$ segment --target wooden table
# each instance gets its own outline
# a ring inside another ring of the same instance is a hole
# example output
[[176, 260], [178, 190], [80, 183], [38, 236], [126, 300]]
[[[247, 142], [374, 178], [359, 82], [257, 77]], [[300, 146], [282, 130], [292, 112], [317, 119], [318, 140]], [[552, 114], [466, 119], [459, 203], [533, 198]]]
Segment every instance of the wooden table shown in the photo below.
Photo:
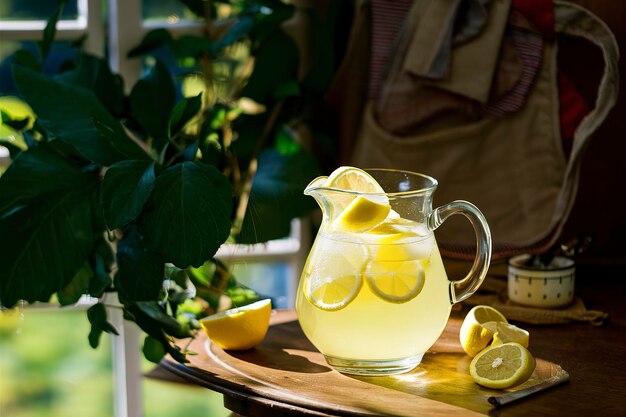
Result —
[[[484, 399], [500, 392], [471, 385], [466, 374], [468, 361], [455, 337], [467, 308], [453, 312], [444, 335], [432, 350], [417, 369], [407, 374], [391, 377], [353, 377], [340, 374], [328, 367], [321, 356], [302, 334], [292, 311], [279, 311], [273, 317], [273, 324], [263, 344], [255, 350], [240, 353], [226, 352], [208, 343], [204, 336], [198, 339], [189, 347], [200, 354], [190, 357], [190, 363], [184, 366], [166, 358], [161, 364], [161, 368], [186, 381], [224, 394], [224, 406], [237, 413], [248, 416], [363, 416], [384, 415], [407, 416], [463, 416], [480, 415], [517, 416], [626, 416], [626, 272], [624, 268], [603, 268], [601, 274], [579, 267], [576, 289], [588, 308], [609, 312], [610, 320], [598, 327], [585, 323], [543, 326], [522, 324], [531, 334], [531, 351], [540, 363], [541, 372], [551, 372], [557, 364], [569, 373], [570, 381], [503, 407], [495, 408]], [[442, 363], [452, 369], [438, 370]]]

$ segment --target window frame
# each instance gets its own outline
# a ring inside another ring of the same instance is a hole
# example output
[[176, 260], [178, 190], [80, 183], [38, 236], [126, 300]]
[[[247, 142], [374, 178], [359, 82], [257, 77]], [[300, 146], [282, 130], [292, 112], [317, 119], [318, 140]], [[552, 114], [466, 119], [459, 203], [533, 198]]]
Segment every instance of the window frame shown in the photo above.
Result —
[[[71, 20], [58, 20], [55, 40], [75, 40], [86, 35], [84, 46], [86, 52], [100, 57], [105, 56], [105, 38], [109, 39], [107, 54], [112, 71], [119, 74], [124, 80], [127, 94], [142, 74], [141, 60], [127, 58], [128, 52], [137, 45], [148, 31], [160, 28], [168, 29], [175, 37], [187, 34], [202, 34], [203, 23], [187, 20], [172, 22], [161, 20], [144, 21], [142, 13], [142, 0], [81, 0], [77, 0], [78, 18]], [[115, 401], [114, 408], [116, 417], [139, 417], [143, 415], [141, 379], [140, 330], [135, 324], [124, 321], [120, 308], [109, 308], [108, 313], [111, 321], [120, 334], [111, 338]], [[304, 265], [310, 244], [309, 221], [302, 219], [293, 219], [290, 234], [286, 238], [255, 245], [240, 245], [224, 244], [215, 256], [226, 263], [272, 261], [288, 264], [288, 307], [293, 307], [300, 272]], [[3, 20], [0, 25], [0, 40], [5, 41], [36, 41], [41, 39], [41, 33], [47, 23], [43, 20], [27, 20], [19, 21]], [[73, 308], [85, 309], [94, 304], [94, 300], [86, 298]], [[102, 12], [104, 1], [108, 3], [107, 25]], [[120, 305], [116, 296], [107, 300], [107, 305]]]

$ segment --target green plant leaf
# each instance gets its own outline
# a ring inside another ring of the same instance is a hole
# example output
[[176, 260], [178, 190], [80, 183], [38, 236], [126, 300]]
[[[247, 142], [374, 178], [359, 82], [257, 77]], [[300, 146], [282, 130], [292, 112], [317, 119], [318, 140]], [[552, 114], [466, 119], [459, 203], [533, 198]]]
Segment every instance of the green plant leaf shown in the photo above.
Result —
[[122, 78], [118, 75], [112, 73], [106, 60], [102, 58], [87, 54], [81, 54], [77, 67], [69, 71], [62, 73], [55, 79], [71, 84], [91, 90], [110, 113], [115, 115], [122, 113], [124, 102], [124, 83]]
[[142, 351], [146, 359], [155, 364], [159, 364], [161, 360], [166, 354], [166, 350], [165, 349], [159, 340], [149, 335], [147, 335], [144, 340]]
[[303, 191], [308, 183], [314, 178], [320, 174], [320, 169], [313, 156], [304, 151], [288, 154], [281, 154], [275, 150], [266, 150], [259, 155], [258, 170], [253, 182], [249, 204], [237, 241], [241, 243], [256, 243], [284, 237], [289, 233], [291, 219], [304, 216], [316, 206], [312, 198], [303, 195]]
[[180, 2], [186, 6], [189, 10], [197, 16], [201, 18], [205, 18], [205, 6], [207, 3], [203, 0], [180, 0]]
[[238, 20], [227, 30], [226, 34], [213, 45], [213, 54], [216, 55], [226, 47], [231, 45], [245, 38], [249, 33], [253, 27], [255, 21], [254, 16], [245, 14], [239, 16]]
[[[164, 349], [177, 361], [183, 363], [187, 361], [184, 353], [176, 346], [172, 346], [169, 341], [159, 320], [152, 317], [136, 304], [132, 303], [124, 306], [124, 316], [126, 319], [134, 321], [143, 331], [156, 340], [161, 343]], [[160, 314], [163, 314], [172, 320], [177, 321], [161, 312]], [[154, 302], [156, 308], [160, 308]]]
[[168, 126], [170, 115], [174, 107], [176, 98], [176, 93], [174, 83], [171, 75], [168, 69], [164, 64], [157, 60], [154, 66], [148, 71], [147, 75], [138, 81], [133, 88], [129, 97], [132, 114], [137, 121], [154, 140], [156, 149], [160, 152], [163, 147], [167, 142], [168, 134], [169, 136]]
[[111, 334], [120, 335], [113, 325], [108, 322], [106, 308], [102, 303], [97, 303], [88, 309], [87, 312], [88, 319], [91, 325], [91, 330], [88, 337], [90, 345], [94, 349], [98, 347], [101, 334], [104, 332]]
[[112, 165], [107, 171], [103, 179], [100, 200], [108, 229], [112, 230], [124, 226], [137, 218], [141, 212], [155, 185], [155, 163], [150, 161], [126, 160]]
[[195, 116], [197, 115], [200, 110], [202, 103], [202, 92], [196, 96], [185, 98], [178, 102], [169, 118], [168, 126], [169, 138], [175, 135], [184, 128], [187, 123]]
[[123, 238], [117, 244], [117, 258], [118, 270], [114, 279], [115, 286], [123, 303], [157, 299], [163, 287], [164, 273], [164, 262], [161, 256], [145, 245], [144, 240], [137, 227], [131, 227], [126, 230]]
[[255, 65], [252, 73], [246, 85], [242, 91], [242, 96], [250, 98], [257, 102], [265, 104], [273, 100], [275, 92], [279, 86], [287, 82], [297, 79], [298, 56], [298, 51], [294, 40], [279, 29], [267, 37], [255, 52]]
[[101, 236], [95, 243], [95, 249], [89, 261], [93, 272], [93, 276], [89, 284], [88, 292], [92, 297], [99, 298], [104, 294], [105, 290], [112, 286], [111, 272], [115, 261], [111, 245]]
[[83, 294], [87, 294], [91, 278], [93, 276], [93, 272], [88, 263], [85, 263], [72, 279], [70, 283], [56, 293], [59, 303], [63, 306], [71, 305], [78, 302]]
[[171, 48], [174, 55], [179, 58], [196, 57], [211, 53], [213, 45], [213, 43], [210, 38], [203, 36], [184, 35], [171, 41]]
[[47, 57], [55, 37], [56, 31], [56, 26], [58, 21], [67, 2], [67, 0], [59, 0], [58, 7], [48, 20], [46, 26], [43, 31], [43, 38], [39, 45], [40, 52], [42, 57], [42, 61], [45, 61]]
[[37, 72], [41, 72], [42, 66], [37, 56], [29, 50], [24, 49], [20, 49], [14, 53], [13, 64], [19, 66], [27, 68]]
[[291, 80], [283, 83], [277, 86], [276, 90], [274, 93], [274, 98], [279, 99], [289, 97], [299, 96], [301, 93], [299, 83], [295, 80]]
[[136, 303], [137, 307], [146, 315], [160, 324], [161, 328], [168, 334], [175, 337], [180, 338], [190, 337], [191, 333], [188, 327], [183, 325], [173, 317], [165, 313], [162, 307], [155, 301], [142, 301]]
[[1, 265], [0, 278], [0, 300], [4, 306], [11, 306], [21, 299], [31, 302], [40, 301], [48, 301], [51, 295], [66, 286], [87, 259], [92, 250], [94, 238], [92, 205], [90, 199], [84, 196], [98, 191], [97, 185], [57, 194], [36, 201], [0, 219], [0, 236], [7, 237], [0, 240]]
[[224, 175], [215, 168], [200, 162], [184, 162], [168, 168], [157, 177], [156, 185], [146, 206], [142, 227], [147, 238], [164, 257], [166, 262], [170, 262], [183, 269], [190, 265], [199, 266], [214, 255], [218, 248], [228, 237], [230, 230], [230, 216], [232, 209], [231, 185]]
[[[13, 73], [15, 82], [21, 95], [33, 109], [38, 118], [38, 123], [46, 129], [50, 137], [55, 137], [74, 146], [83, 156], [97, 164], [107, 166], [124, 159], [149, 159], [148, 155], [134, 142], [126, 134], [122, 126], [104, 107], [90, 90], [72, 85], [20, 67], [14, 66]], [[103, 135], [100, 131], [106, 131], [111, 134]]]
[[50, 205], [55, 198], [66, 193], [87, 188], [98, 180], [96, 176], [83, 173], [79, 166], [73, 164], [54, 151], [54, 145], [40, 144], [19, 154], [0, 179], [0, 216], [8, 211], [29, 204], [32, 200], [44, 198], [50, 200]]
[[139, 45], [133, 48], [127, 55], [129, 57], [135, 57], [151, 52], [164, 46], [168, 44], [172, 41], [172, 37], [169, 31], [163, 28], [159, 28], [150, 31], [144, 36]]

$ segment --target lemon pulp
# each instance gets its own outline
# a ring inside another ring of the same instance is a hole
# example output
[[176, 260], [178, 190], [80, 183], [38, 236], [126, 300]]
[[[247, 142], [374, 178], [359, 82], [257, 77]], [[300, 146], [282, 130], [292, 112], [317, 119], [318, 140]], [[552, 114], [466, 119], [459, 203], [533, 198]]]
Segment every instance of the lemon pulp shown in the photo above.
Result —
[[500, 389], [509, 388], [520, 384], [529, 379], [535, 368], [536, 364], [535, 360], [528, 350], [523, 346], [515, 342], [511, 342], [500, 345], [489, 347], [480, 352], [470, 363], [470, 373], [475, 382], [481, 385], [489, 388]]

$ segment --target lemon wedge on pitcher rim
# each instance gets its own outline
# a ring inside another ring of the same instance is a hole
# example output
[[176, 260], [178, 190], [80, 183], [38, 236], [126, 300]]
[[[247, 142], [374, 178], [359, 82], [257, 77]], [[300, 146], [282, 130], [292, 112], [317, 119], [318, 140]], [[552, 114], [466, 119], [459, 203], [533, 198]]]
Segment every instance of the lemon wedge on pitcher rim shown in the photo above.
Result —
[[325, 186], [331, 188], [335, 188], [343, 190], [353, 191], [365, 193], [384, 193], [383, 189], [373, 177], [365, 171], [355, 167], [343, 166], [334, 170], [328, 178], [327, 178]]
[[501, 345], [493, 346], [486, 348], [473, 358], [470, 364], [470, 374], [476, 383], [489, 388], [500, 389], [508, 388], [519, 385], [528, 380], [531, 376], [536, 366], [536, 361], [530, 352], [523, 346], [514, 342], [509, 342]]
[[494, 308], [486, 305], [479, 305], [472, 308], [467, 314], [460, 328], [460, 342], [463, 349], [469, 356], [474, 357], [491, 343], [493, 339], [494, 331], [484, 326], [485, 323], [492, 322], [508, 322], [504, 315]]
[[200, 320], [201, 325], [213, 343], [225, 350], [247, 350], [255, 347], [263, 341], [269, 327], [269, 323], [271, 312], [271, 299], [264, 299], [242, 307], [234, 308], [208, 316]]

